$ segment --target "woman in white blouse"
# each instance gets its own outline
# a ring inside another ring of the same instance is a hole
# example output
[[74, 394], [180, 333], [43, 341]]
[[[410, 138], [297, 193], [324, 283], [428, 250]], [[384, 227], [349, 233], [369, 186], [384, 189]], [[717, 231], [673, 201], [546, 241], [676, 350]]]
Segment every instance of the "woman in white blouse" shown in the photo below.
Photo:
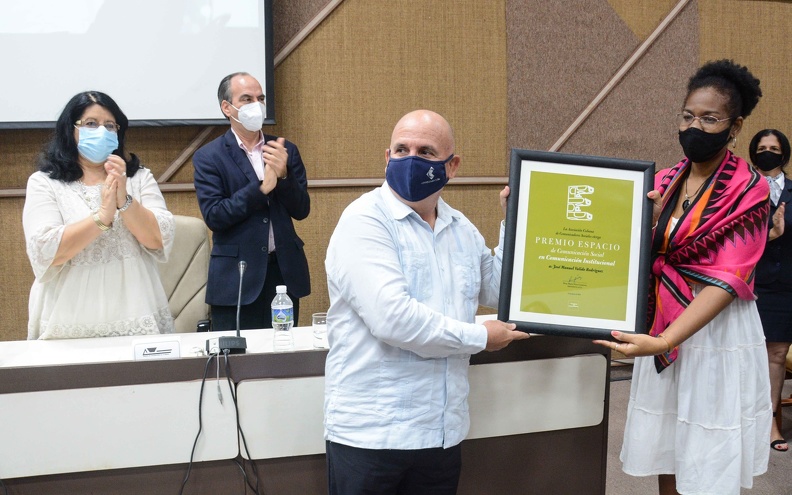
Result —
[[76, 338], [169, 333], [173, 331], [173, 320], [159, 276], [157, 262], [165, 262], [173, 243], [174, 223], [155, 180], [148, 169], [143, 168], [135, 154], [125, 157], [124, 140], [129, 121], [112, 98], [100, 92], [91, 91], [78, 94], [69, 101], [58, 119], [53, 137], [38, 160], [37, 171], [29, 177], [23, 215], [23, 224], [28, 255], [36, 278], [31, 289], [29, 307], [28, 339]]

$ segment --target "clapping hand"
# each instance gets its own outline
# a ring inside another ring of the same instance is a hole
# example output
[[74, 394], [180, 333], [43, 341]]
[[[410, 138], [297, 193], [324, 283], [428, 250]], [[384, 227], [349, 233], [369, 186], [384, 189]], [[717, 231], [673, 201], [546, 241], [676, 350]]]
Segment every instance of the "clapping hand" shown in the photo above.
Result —
[[262, 156], [264, 163], [274, 171], [278, 179], [286, 179], [288, 172], [287, 167], [288, 153], [285, 147], [285, 138], [280, 137], [275, 140], [271, 140], [267, 142], [263, 148]]
[[785, 227], [784, 215], [785, 213], [785, 203], [780, 203], [776, 211], [772, 217], [772, 227], [769, 233], [768, 240], [774, 240], [783, 235]]
[[106, 189], [115, 184], [116, 209], [122, 207], [126, 201], [127, 192], [126, 183], [127, 179], [126, 168], [126, 163], [121, 157], [111, 154], [106, 161], [104, 166], [107, 173], [107, 178], [105, 183]]
[[117, 208], [117, 195], [118, 183], [109, 173], [101, 190], [101, 204], [97, 213], [102, 223], [107, 226], [111, 225], [114, 219]]
[[287, 170], [288, 153], [285, 147], [285, 139], [281, 137], [276, 140], [271, 140], [267, 142], [262, 151], [262, 158], [264, 165], [264, 177], [260, 189], [264, 194], [268, 194], [276, 187], [278, 179], [285, 179], [288, 173]]

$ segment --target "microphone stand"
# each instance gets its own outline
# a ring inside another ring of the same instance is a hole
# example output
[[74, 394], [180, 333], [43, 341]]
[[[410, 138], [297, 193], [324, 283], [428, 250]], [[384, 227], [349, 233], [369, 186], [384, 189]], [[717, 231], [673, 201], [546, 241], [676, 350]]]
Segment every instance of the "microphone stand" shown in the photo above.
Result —
[[206, 344], [207, 352], [211, 354], [225, 353], [232, 354], [242, 354], [246, 353], [246, 339], [241, 336], [240, 327], [241, 297], [242, 299], [242, 283], [247, 263], [241, 260], [238, 265], [240, 277], [236, 317], [236, 336], [224, 336], [217, 338], [208, 339]]

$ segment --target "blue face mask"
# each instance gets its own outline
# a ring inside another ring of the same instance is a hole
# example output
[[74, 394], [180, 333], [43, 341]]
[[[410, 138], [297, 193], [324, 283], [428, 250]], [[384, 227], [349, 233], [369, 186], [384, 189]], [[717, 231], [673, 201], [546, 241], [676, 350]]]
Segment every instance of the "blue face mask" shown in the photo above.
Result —
[[416, 202], [424, 199], [443, 188], [448, 181], [445, 166], [455, 155], [451, 154], [446, 160], [434, 161], [417, 156], [407, 156], [399, 158], [389, 158], [386, 174], [387, 183], [397, 194], [407, 201]]
[[79, 127], [79, 140], [77, 146], [79, 154], [92, 163], [104, 163], [112, 152], [118, 148], [118, 140], [117, 133], [108, 131], [105, 127], [99, 126], [98, 128], [92, 129], [85, 127]]

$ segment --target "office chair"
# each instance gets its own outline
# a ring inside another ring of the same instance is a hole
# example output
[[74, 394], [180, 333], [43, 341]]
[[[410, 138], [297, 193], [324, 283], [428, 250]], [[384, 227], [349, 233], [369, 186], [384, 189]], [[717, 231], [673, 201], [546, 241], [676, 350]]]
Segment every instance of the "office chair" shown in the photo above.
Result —
[[205, 302], [206, 287], [210, 252], [208, 230], [202, 219], [174, 214], [175, 232], [174, 244], [167, 263], [160, 263], [159, 268], [162, 283], [169, 302], [170, 309], [174, 319], [175, 332], [179, 333], [196, 331], [197, 322], [208, 318], [209, 307]]

